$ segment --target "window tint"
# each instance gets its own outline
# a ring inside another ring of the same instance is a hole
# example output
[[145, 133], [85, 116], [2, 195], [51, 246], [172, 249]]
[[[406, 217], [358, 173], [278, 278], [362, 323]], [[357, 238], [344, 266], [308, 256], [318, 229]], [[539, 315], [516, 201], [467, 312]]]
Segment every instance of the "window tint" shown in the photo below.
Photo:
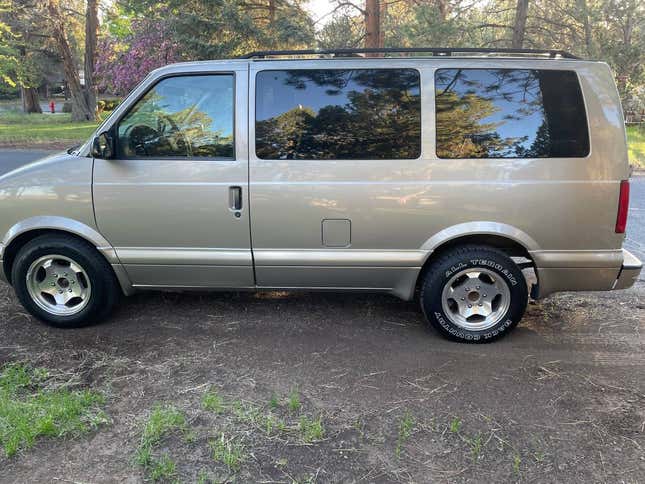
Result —
[[264, 71], [258, 73], [256, 80], [256, 155], [262, 159], [413, 159], [420, 155], [421, 137], [420, 91], [418, 71], [410, 69], [358, 69], [354, 70], [310, 70]]
[[234, 118], [234, 77], [230, 75], [201, 75], [199, 76], [181, 76], [163, 79], [158, 83], [139, 100], [120, 122], [118, 128], [118, 148], [120, 157], [191, 157], [234, 158], [233, 132]]
[[590, 152], [584, 104], [576, 73], [569, 71], [490, 69], [438, 69], [435, 76], [436, 110], [436, 150], [439, 158], [521, 158], [544, 157], [584, 157]]

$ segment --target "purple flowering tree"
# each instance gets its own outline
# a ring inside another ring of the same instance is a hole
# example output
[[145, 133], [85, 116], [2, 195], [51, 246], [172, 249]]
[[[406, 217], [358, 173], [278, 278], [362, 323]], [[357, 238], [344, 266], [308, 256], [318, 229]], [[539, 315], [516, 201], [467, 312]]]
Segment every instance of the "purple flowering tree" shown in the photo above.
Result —
[[100, 39], [96, 61], [95, 74], [98, 80], [99, 89], [103, 92], [119, 95], [124, 95], [131, 91], [151, 70], [180, 60], [179, 51], [171, 33], [165, 24], [159, 21], [143, 19], [133, 21], [131, 27], [131, 34], [122, 40], [111, 37]]

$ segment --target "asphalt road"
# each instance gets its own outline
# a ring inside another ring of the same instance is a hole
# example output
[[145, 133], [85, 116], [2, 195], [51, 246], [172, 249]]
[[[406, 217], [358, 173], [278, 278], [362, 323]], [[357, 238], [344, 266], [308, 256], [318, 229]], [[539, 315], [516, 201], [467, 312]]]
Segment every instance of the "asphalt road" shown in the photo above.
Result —
[[[645, 176], [638, 176], [631, 179], [631, 188], [630, 209], [628, 225], [627, 238], [624, 246], [642, 260], [645, 260]], [[51, 153], [46, 151], [16, 150], [0, 150], [0, 175], [22, 165]]]

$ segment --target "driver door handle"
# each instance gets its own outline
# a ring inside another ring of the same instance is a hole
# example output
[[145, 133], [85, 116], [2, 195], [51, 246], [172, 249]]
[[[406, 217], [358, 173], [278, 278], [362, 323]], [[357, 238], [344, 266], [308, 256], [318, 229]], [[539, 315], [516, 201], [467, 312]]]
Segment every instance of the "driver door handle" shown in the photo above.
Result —
[[239, 186], [230, 186], [229, 189], [229, 205], [230, 209], [234, 211], [238, 211], [242, 209], [242, 188]]

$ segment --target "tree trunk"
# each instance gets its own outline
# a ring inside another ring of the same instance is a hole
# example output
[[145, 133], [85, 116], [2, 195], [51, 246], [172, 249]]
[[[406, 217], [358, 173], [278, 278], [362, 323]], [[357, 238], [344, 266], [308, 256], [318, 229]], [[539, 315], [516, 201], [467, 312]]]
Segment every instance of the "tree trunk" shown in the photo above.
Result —
[[81, 85], [78, 71], [76, 63], [73, 57], [71, 48], [64, 29], [64, 25], [66, 25], [60, 13], [57, 0], [48, 0], [47, 5], [48, 10], [52, 27], [52, 35], [60, 53], [65, 77], [69, 87], [71, 98], [72, 108], [72, 112], [71, 116], [73, 121], [94, 120], [95, 118], [94, 110], [89, 107]]
[[584, 31], [584, 37], [586, 53], [588, 57], [593, 57], [593, 39], [588, 7], [587, 0], [576, 0], [577, 6], [583, 27]]
[[515, 20], [513, 28], [512, 48], [519, 49], [523, 47], [528, 10], [529, 0], [517, 0]]
[[39, 96], [37, 88], [29, 87], [31, 88], [21, 87], [22, 108], [25, 113], [42, 113], [39, 100]]
[[378, 48], [385, 48], [385, 30], [382, 25], [384, 20], [387, 16], [388, 5], [386, 1], [380, 3], [379, 18], [379, 39]]
[[[380, 33], [380, 0], [366, 0], [365, 19], [365, 32], [366, 30], [365, 45], [366, 48], [378, 48], [381, 34]], [[375, 57], [379, 54], [366, 54], [370, 57]]]
[[269, 7], [268, 5], [269, 13], [269, 21], [271, 25], [273, 25], [275, 21], [276, 11], [276, 0], [269, 0]]
[[97, 112], [97, 88], [94, 80], [95, 56], [97, 44], [98, 28], [98, 0], [87, 0], [85, 34], [85, 49], [84, 70], [85, 84], [84, 93], [87, 105], [93, 114], [93, 119], [98, 121]]
[[448, 0], [437, 0], [437, 5], [442, 22], [445, 22], [447, 18], [448, 12]]

